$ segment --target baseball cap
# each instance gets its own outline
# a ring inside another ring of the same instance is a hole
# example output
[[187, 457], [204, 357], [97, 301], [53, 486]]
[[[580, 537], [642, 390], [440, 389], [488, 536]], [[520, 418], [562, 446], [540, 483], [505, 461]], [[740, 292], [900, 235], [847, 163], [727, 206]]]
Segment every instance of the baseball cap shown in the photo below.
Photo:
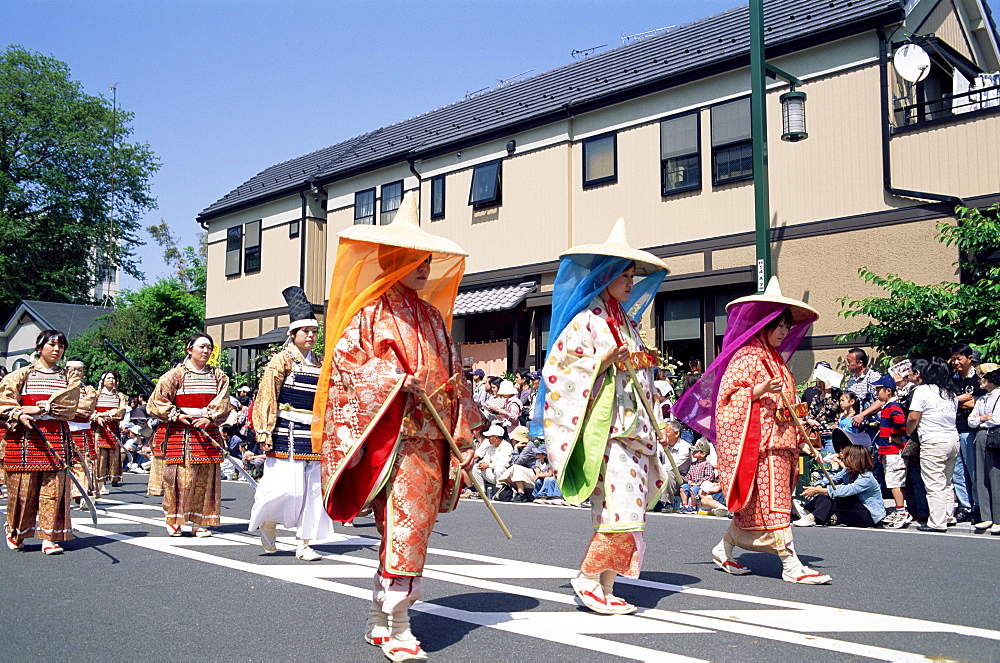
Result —
[[878, 388], [883, 387], [891, 389], [894, 391], [896, 390], [896, 382], [890, 375], [884, 375], [877, 380], [872, 382], [871, 385], [877, 389]]

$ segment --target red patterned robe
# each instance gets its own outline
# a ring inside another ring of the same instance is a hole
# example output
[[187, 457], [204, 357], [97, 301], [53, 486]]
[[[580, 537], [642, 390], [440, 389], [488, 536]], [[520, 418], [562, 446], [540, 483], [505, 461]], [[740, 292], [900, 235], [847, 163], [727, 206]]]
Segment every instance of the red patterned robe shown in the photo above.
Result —
[[[127, 397], [119, 392], [110, 392], [102, 387], [97, 394], [94, 414], [90, 417], [94, 422], [92, 426], [98, 454], [96, 482], [102, 487], [106, 481], [111, 481], [114, 486], [122, 480], [122, 468], [121, 447], [118, 441], [121, 433], [120, 422], [124, 419], [127, 409]], [[96, 420], [98, 416], [104, 418], [104, 425], [99, 424]]]
[[420, 403], [400, 389], [408, 371], [421, 380], [428, 395], [462, 451], [472, 448], [471, 421], [479, 422], [478, 410], [466, 385], [460, 362], [439, 310], [397, 285], [356, 314], [333, 350], [328, 401], [324, 419], [322, 458], [324, 506], [333, 521], [351, 521], [365, 505], [371, 503], [382, 542], [380, 549], [381, 573], [386, 576], [421, 576], [426, 558], [428, 541], [438, 512], [448, 512], [456, 508], [461, 461], [454, 457], [436, 424]]
[[716, 406], [718, 467], [728, 507], [735, 515], [725, 537], [741, 548], [774, 553], [784, 552], [791, 545], [791, 497], [798, 473], [799, 435], [792, 420], [778, 421], [777, 412], [785, 410], [779, 394], [767, 393], [752, 402], [752, 392], [757, 385], [773, 378], [782, 378], [784, 393], [793, 404], [797, 401], [794, 379], [778, 353], [756, 337], [733, 355], [720, 383]]

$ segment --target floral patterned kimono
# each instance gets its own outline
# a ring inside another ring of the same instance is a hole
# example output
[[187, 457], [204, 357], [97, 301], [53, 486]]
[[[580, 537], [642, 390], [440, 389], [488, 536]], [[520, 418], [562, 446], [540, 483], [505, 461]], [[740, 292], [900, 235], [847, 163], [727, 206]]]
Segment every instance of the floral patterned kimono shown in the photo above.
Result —
[[322, 454], [324, 506], [333, 521], [351, 521], [365, 505], [371, 503], [381, 539], [379, 572], [383, 577], [422, 576], [428, 542], [437, 514], [452, 511], [457, 503], [461, 462], [452, 454], [440, 430], [420, 402], [400, 390], [407, 372], [420, 378], [434, 406], [463, 452], [472, 446], [471, 420], [478, 422], [478, 410], [467, 387], [454, 347], [440, 312], [398, 284], [357, 312], [334, 348], [327, 405], [324, 413]]
[[791, 497], [798, 473], [798, 436], [793, 422], [789, 420], [779, 394], [765, 394], [756, 401], [750, 400], [756, 384], [775, 378], [782, 378], [784, 393], [792, 403], [798, 402], [794, 379], [779, 354], [756, 336], [734, 354], [722, 377], [716, 404], [716, 418], [718, 466], [727, 503], [734, 516], [725, 538], [739, 547], [762, 552], [779, 553], [791, 548]]
[[[555, 342], [542, 373], [546, 386], [544, 425], [547, 450], [565, 500], [578, 505], [590, 498], [594, 533], [580, 570], [589, 574], [610, 570], [627, 577], [637, 578], [641, 569], [647, 504], [657, 499], [664, 487], [666, 459], [627, 371], [621, 366], [610, 367], [605, 374], [596, 374], [602, 356], [617, 344], [610, 328], [616, 324], [632, 352], [632, 364], [642, 370], [652, 366], [635, 323], [622, 314], [619, 303], [613, 301], [610, 307], [598, 296], [583, 312], [577, 314]], [[652, 400], [652, 376], [649, 370], [635, 371], [648, 398]]]

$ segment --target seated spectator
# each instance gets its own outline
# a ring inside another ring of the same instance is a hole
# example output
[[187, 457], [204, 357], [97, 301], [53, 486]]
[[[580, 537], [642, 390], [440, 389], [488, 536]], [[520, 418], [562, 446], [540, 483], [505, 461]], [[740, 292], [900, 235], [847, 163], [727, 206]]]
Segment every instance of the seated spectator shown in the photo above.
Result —
[[713, 515], [721, 517], [725, 517], [729, 514], [721, 486], [717, 481], [706, 481], [701, 484], [698, 493], [699, 508], [698, 513], [701, 515]]
[[847, 436], [851, 442], [841, 449], [840, 454], [845, 467], [832, 476], [834, 486], [825, 479], [821, 480], [820, 485], [806, 487], [802, 494], [810, 499], [802, 505], [807, 515], [792, 523], [797, 526], [832, 525], [838, 524], [855, 527], [874, 527], [883, 521], [886, 514], [879, 484], [871, 472], [874, 465], [869, 449], [870, 439], [864, 433], [848, 433], [838, 429], [833, 437]]
[[908, 513], [905, 504], [903, 490], [906, 477], [906, 467], [901, 455], [907, 441], [906, 430], [906, 415], [896, 398], [896, 380], [888, 374], [871, 383], [876, 387], [876, 397], [883, 405], [879, 413], [880, 426], [877, 440], [878, 450], [878, 459], [883, 465], [886, 486], [893, 496], [895, 510], [884, 519], [883, 526], [895, 529], [901, 528], [913, 521], [913, 517]]
[[[691, 444], [681, 437], [682, 425], [678, 420], [670, 420], [665, 422], [664, 427], [668, 448], [681, 475], [685, 475], [691, 465]], [[658, 512], [672, 509], [674, 501], [680, 493], [680, 487], [674, 474], [671, 470], [665, 480], [664, 489], [659, 501], [652, 507], [652, 511]], [[662, 464], [666, 467], [670, 467], [669, 460], [662, 458]]]
[[698, 511], [698, 504], [699, 490], [704, 482], [714, 482], [716, 478], [716, 471], [708, 459], [711, 449], [710, 444], [707, 440], [701, 439], [692, 448], [692, 461], [685, 477], [685, 482], [681, 487], [681, 497], [682, 505], [680, 513], [694, 513]]
[[500, 426], [494, 423], [485, 433], [486, 440], [479, 448], [476, 453], [477, 460], [472, 471], [473, 477], [485, 491], [487, 496], [491, 498], [496, 489], [499, 477], [511, 464], [513, 449], [510, 443], [504, 439], [505, 430]]
[[266, 455], [255, 442], [252, 447], [243, 441], [240, 446], [240, 453], [239, 457], [242, 461], [243, 467], [252, 478], [256, 480], [260, 480], [263, 474]]
[[567, 505], [563, 498], [557, 484], [555, 471], [549, 464], [545, 445], [541, 444], [535, 448], [535, 455], [536, 459], [534, 467], [535, 478], [534, 487], [535, 502], [548, 504]]
[[498, 476], [499, 482], [511, 486], [513, 490], [511, 502], [530, 502], [533, 498], [532, 491], [535, 478], [534, 468], [536, 460], [535, 445], [529, 442], [528, 428], [524, 426], [518, 426], [510, 435], [510, 440], [514, 442], [512, 464]]

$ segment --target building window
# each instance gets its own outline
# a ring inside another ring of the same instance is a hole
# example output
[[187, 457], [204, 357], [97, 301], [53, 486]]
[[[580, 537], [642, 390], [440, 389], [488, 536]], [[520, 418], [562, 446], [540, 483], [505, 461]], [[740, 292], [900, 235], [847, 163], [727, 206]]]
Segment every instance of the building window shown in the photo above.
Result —
[[225, 269], [225, 273], [226, 277], [239, 275], [241, 270], [242, 250], [242, 226], [230, 227], [227, 231], [227, 239]]
[[444, 218], [445, 214], [445, 175], [440, 175], [431, 178], [431, 199], [430, 218], [433, 220]]
[[475, 166], [473, 174], [469, 200], [469, 204], [478, 207], [483, 207], [500, 204], [502, 191], [501, 182], [501, 160]]
[[711, 109], [713, 184], [717, 185], [753, 178], [753, 159], [751, 135], [750, 108], [750, 98], [744, 98], [716, 106]]
[[363, 191], [357, 192], [355, 196], [354, 219], [354, 224], [374, 225], [374, 219], [375, 189], [371, 188]]
[[294, 220], [289, 222], [289, 238], [297, 238], [300, 233], [300, 220]]
[[616, 133], [605, 135], [583, 140], [583, 187], [585, 188], [617, 182], [616, 151]]
[[244, 245], [244, 273], [250, 273], [260, 271], [261, 267], [261, 220], [256, 220], [245, 224], [244, 231], [245, 238]]
[[660, 123], [661, 135], [661, 194], [665, 196], [673, 193], [701, 189], [701, 172], [699, 114], [696, 112], [665, 120]]
[[400, 207], [403, 194], [403, 180], [383, 185], [381, 189], [382, 194], [380, 208], [380, 225], [385, 225], [391, 222], [395, 215], [396, 210]]

